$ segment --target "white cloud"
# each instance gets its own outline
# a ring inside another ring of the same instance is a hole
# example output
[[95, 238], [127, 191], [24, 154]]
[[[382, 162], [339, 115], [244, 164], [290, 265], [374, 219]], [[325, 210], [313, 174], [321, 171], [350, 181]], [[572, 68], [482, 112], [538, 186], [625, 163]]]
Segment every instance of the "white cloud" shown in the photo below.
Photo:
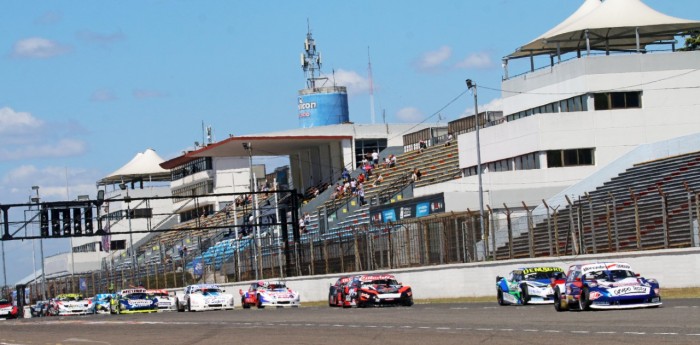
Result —
[[369, 79], [354, 71], [339, 69], [330, 74], [331, 75], [325, 74], [323, 76], [328, 78], [328, 82], [324, 86], [334, 85], [333, 84], [340, 86], [346, 86], [349, 95], [355, 95], [369, 92], [369, 85], [370, 87]]
[[159, 91], [155, 90], [137, 89], [132, 92], [133, 97], [137, 99], [147, 99], [158, 98], [167, 97], [168, 95], [169, 94]]
[[84, 153], [87, 149], [84, 141], [72, 137], [85, 132], [80, 125], [70, 121], [59, 123], [47, 123], [27, 112], [20, 112], [4, 106], [0, 111], [0, 162], [10, 160], [17, 160], [31, 158], [64, 157], [78, 155]]
[[399, 110], [395, 115], [398, 121], [405, 122], [415, 123], [424, 120], [425, 116], [420, 110], [414, 107], [406, 107]]
[[496, 65], [491, 57], [490, 53], [486, 52], [477, 52], [469, 55], [465, 58], [456, 64], [455, 67], [459, 68], [470, 69], [486, 69], [491, 68]]
[[44, 122], [34, 117], [28, 112], [17, 112], [8, 107], [4, 107], [0, 109], [0, 134], [8, 133], [12, 134], [23, 133], [28, 131], [35, 130], [43, 125]]
[[[503, 109], [503, 103], [501, 98], [496, 98], [485, 104], [478, 105], [478, 109], [480, 113], [484, 111], [502, 111]], [[464, 113], [465, 116], [473, 115], [474, 113], [474, 109], [472, 106], [471, 108], [467, 108]]]
[[99, 89], [94, 91], [90, 98], [91, 101], [96, 102], [105, 102], [112, 101], [118, 99], [117, 97], [111, 90], [107, 89]]
[[65, 138], [67, 139], [61, 139], [56, 142], [49, 142], [24, 145], [19, 145], [12, 147], [0, 147], [0, 161], [51, 157], [66, 157], [78, 155], [85, 153], [87, 149], [86, 142], [76, 139]]
[[441, 65], [448, 59], [452, 56], [452, 48], [448, 46], [442, 46], [436, 50], [427, 52], [422, 55], [415, 63], [418, 69], [423, 70], [429, 70], [437, 68]]
[[[6, 173], [1, 180], [3, 186], [11, 186], [4, 192], [19, 202], [26, 202], [29, 195], [33, 193], [30, 187], [36, 185], [40, 187], [39, 193], [42, 200], [70, 200], [74, 199], [79, 195], [90, 195], [93, 199], [96, 194], [95, 182], [100, 178], [98, 170], [88, 170], [83, 168], [50, 166], [41, 168], [31, 165], [22, 165]], [[68, 190], [65, 184], [68, 183]]]
[[18, 58], [49, 58], [67, 53], [71, 50], [70, 46], [60, 44], [60, 43], [47, 39], [39, 37], [31, 37], [16, 42], [13, 47], [11, 56]]

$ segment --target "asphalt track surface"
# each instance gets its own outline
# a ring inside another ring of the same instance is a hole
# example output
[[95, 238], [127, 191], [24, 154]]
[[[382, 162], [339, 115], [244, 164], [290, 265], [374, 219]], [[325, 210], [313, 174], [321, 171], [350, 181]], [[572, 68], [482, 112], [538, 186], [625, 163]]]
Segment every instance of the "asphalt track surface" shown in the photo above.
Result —
[[225, 311], [186, 313], [171, 312], [151, 314], [121, 315], [99, 315], [39, 318], [0, 321], [0, 344], [164, 344], [354, 344], [522, 344], [547, 343], [588, 344], [700, 344], [700, 299], [676, 299], [664, 301], [662, 308], [587, 312], [556, 312], [551, 305], [541, 306], [499, 306], [495, 303], [417, 304], [412, 307], [398, 307], [355, 309], [320, 307], [306, 307], [291, 309], [258, 309]]

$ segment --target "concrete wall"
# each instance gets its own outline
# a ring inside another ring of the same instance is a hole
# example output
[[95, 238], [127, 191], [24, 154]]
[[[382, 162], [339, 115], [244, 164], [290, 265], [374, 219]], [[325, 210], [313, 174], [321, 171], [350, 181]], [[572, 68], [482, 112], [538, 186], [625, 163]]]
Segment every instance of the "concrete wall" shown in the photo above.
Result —
[[[525, 266], [557, 266], [566, 270], [570, 264], [581, 262], [616, 261], [629, 263], [634, 271], [645, 277], [658, 279], [662, 288], [700, 287], [700, 282], [693, 273], [700, 272], [700, 248], [683, 249], [611, 254], [585, 255], [574, 257], [523, 259], [493, 262], [459, 264], [381, 271], [394, 274], [400, 282], [412, 286], [415, 299], [493, 296], [495, 303], [495, 279], [497, 275], [506, 275], [510, 270]], [[328, 288], [341, 274], [307, 277], [294, 277], [286, 280], [288, 287], [301, 292], [302, 302], [323, 301], [328, 298]], [[222, 284], [228, 292], [237, 295], [239, 289], [247, 289], [249, 282]]]

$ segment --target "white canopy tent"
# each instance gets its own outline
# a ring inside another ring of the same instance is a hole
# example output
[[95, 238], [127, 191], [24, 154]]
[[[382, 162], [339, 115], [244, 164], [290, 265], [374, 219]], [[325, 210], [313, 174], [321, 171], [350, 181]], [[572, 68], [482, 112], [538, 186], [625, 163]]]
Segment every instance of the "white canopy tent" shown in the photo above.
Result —
[[171, 181], [171, 174], [169, 170], [164, 169], [159, 165], [165, 161], [154, 150], [149, 148], [142, 153], [137, 153], [128, 163], [102, 179], [98, 181], [98, 185], [104, 185], [130, 181]]
[[647, 45], [668, 42], [676, 36], [685, 34], [689, 32], [700, 30], [700, 21], [687, 20], [666, 15], [651, 8], [639, 0], [586, 0], [577, 11], [561, 23], [529, 43], [519, 48], [505, 59], [511, 59], [546, 54], [551, 56], [560, 55], [567, 52], [584, 50], [588, 52], [592, 50], [609, 51], [644, 51]]

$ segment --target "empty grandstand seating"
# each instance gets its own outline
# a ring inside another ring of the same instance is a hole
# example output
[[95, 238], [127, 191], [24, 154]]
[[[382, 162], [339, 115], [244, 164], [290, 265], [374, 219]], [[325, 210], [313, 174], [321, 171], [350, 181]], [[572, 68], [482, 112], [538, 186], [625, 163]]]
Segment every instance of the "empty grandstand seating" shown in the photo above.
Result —
[[[548, 233], [547, 222], [543, 221], [534, 225], [534, 256], [549, 256], [550, 252], [563, 254], [572, 252], [571, 221], [577, 239], [582, 230], [583, 235], [581, 252], [592, 253], [683, 247], [690, 246], [692, 241], [691, 220], [696, 218], [688, 213], [695, 211], [695, 198], [693, 193], [692, 205], [688, 206], [688, 190], [700, 193], [700, 151], [638, 164], [620, 174], [588, 194], [572, 201], [572, 206], [558, 211], [556, 219], [558, 237]], [[513, 240], [513, 257], [530, 257], [528, 232]], [[496, 254], [498, 259], [508, 258], [510, 249], [506, 245], [498, 248]], [[550, 228], [553, 234], [555, 228], [554, 217], [550, 217]], [[635, 217], [635, 199], [639, 216]], [[663, 207], [662, 194], [665, 198], [665, 213]], [[557, 237], [550, 244], [549, 237]], [[613, 198], [616, 204], [613, 209]], [[639, 223], [639, 237], [637, 230]]]

